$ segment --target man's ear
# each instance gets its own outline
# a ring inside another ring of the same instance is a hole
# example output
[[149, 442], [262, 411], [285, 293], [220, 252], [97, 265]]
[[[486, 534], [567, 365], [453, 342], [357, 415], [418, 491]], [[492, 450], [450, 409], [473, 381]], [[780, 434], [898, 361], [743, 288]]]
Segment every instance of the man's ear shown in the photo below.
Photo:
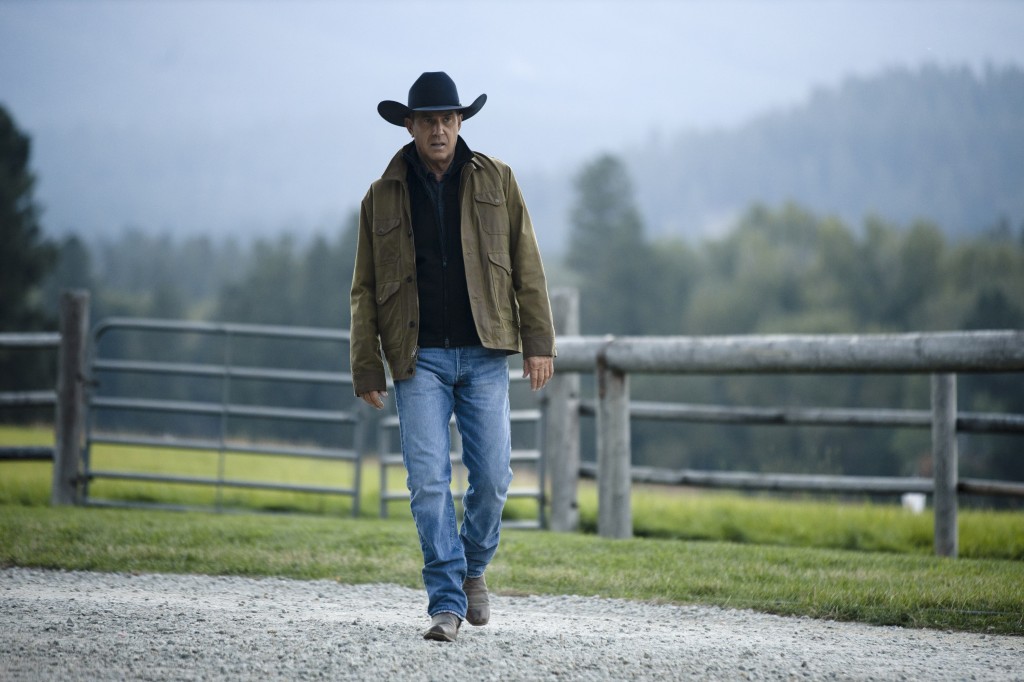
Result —
[[410, 135], [413, 136], [413, 119], [409, 117], [404, 119], [405, 126]]

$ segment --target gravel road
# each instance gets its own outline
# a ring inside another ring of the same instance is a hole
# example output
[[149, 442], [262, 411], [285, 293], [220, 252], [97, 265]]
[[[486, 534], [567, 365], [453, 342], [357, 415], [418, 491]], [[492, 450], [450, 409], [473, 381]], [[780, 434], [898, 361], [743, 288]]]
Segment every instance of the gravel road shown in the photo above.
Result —
[[333, 582], [184, 575], [139, 575], [0, 569], [0, 680], [314, 680], [318, 679], [589, 680], [675, 679], [1024, 680], [1024, 638], [906, 629], [772, 616], [742, 610], [649, 604], [587, 597], [492, 597], [492, 622], [482, 629], [464, 625], [456, 644], [427, 642], [419, 635], [427, 625], [424, 592], [391, 585], [344, 585]]

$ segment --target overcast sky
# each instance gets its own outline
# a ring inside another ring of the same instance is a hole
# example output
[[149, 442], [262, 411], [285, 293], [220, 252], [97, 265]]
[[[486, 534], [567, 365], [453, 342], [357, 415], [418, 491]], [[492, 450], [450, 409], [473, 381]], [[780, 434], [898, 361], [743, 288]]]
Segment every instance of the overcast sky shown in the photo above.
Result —
[[375, 105], [384, 98], [405, 101], [410, 85], [423, 70], [445, 70], [455, 79], [464, 104], [486, 92], [488, 104], [461, 131], [470, 146], [508, 161], [521, 177], [539, 177], [539, 172], [567, 171], [602, 151], [618, 152], [657, 133], [735, 126], [769, 109], [799, 105], [815, 87], [837, 87], [848, 75], [870, 75], [895, 66], [1024, 64], [1024, 2], [1012, 1], [682, 1], [629, 0], [449, 1], [248, 2], [244, 1], [89, 2], [0, 0], [0, 102], [33, 139], [33, 166], [40, 179], [35, 198], [45, 206], [44, 226], [51, 234], [117, 231], [127, 225], [192, 234], [331, 230], [352, 210], [408, 134], [378, 118]]

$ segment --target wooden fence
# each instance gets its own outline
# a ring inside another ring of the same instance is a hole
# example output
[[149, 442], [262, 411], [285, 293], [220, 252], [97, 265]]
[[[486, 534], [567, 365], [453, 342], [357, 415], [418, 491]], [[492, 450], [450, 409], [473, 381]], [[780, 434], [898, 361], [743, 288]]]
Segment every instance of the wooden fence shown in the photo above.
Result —
[[[634, 481], [749, 489], [858, 493], [924, 492], [934, 495], [936, 554], [957, 556], [957, 493], [1024, 496], [1024, 483], [959, 479], [956, 434], [966, 431], [1024, 433], [1024, 415], [962, 413], [957, 410], [956, 373], [1024, 372], [1024, 331], [991, 331], [868, 335], [799, 335], [708, 337], [596, 337], [579, 335], [577, 292], [559, 289], [552, 296], [558, 334], [557, 372], [544, 395], [544, 456], [551, 485], [550, 528], [567, 532], [578, 528], [577, 488], [580, 475], [597, 477], [599, 501], [598, 533], [607, 537], [629, 537], [632, 533], [631, 486]], [[929, 427], [933, 443], [934, 475], [933, 479], [832, 476], [808, 476], [697, 471], [672, 471], [631, 467], [630, 419], [654, 419], [753, 424]], [[631, 402], [628, 381], [632, 373], [682, 374], [889, 373], [924, 373], [932, 375], [930, 411], [872, 409], [759, 408]], [[0, 394], [0, 407], [21, 404], [54, 404], [55, 408], [55, 449], [46, 456], [54, 459], [52, 501], [56, 505], [80, 503], [89, 302], [88, 292], [78, 291], [61, 294], [59, 334], [0, 334], [0, 348], [60, 348], [57, 390]], [[596, 415], [597, 466], [582, 465], [580, 459], [580, 415]], [[580, 373], [595, 373], [598, 393], [594, 401], [580, 400]]]
[[[1024, 415], [958, 414], [956, 396], [956, 373], [1024, 371], [1024, 331], [993, 331], [862, 335], [797, 335], [694, 337], [579, 337], [576, 294], [568, 289], [552, 294], [559, 336], [556, 374], [548, 388], [546, 450], [552, 489], [550, 526], [557, 531], [577, 528], [576, 487], [580, 473], [597, 476], [599, 505], [598, 531], [602, 536], [623, 538], [632, 535], [631, 484], [636, 481], [742, 488], [844, 492], [931, 492], [934, 496], [936, 553], [942, 556], [957, 556], [957, 493], [1024, 495], [1024, 485], [997, 481], [958, 480], [956, 431], [994, 431], [1024, 433]], [[630, 418], [652, 418], [749, 423], [927, 426], [932, 431], [934, 479], [891, 479], [876, 477], [811, 477], [713, 472], [669, 472], [631, 467]], [[932, 375], [930, 412], [891, 410], [795, 410], [639, 403], [630, 402], [629, 379], [631, 373], [689, 374], [882, 373], [926, 373]], [[579, 416], [588, 412], [596, 415], [597, 467], [581, 466], [579, 454]], [[598, 396], [591, 406], [580, 400], [579, 372], [595, 372]]]
[[45, 350], [58, 349], [58, 371], [56, 391], [7, 392], [0, 394], [0, 406], [53, 405], [55, 409], [55, 445], [52, 450], [26, 447], [3, 448], [0, 455], [10, 459], [54, 459], [51, 500], [55, 506], [77, 503], [81, 484], [80, 455], [84, 430], [84, 391], [87, 338], [89, 326], [89, 293], [84, 291], [62, 292], [59, 303], [59, 333], [0, 333], [0, 347], [10, 349], [34, 349]]

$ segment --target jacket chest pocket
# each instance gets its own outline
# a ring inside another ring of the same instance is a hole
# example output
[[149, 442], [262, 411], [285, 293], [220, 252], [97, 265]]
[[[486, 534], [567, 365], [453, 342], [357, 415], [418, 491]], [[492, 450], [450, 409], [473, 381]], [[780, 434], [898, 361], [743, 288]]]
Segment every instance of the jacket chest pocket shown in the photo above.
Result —
[[398, 229], [401, 222], [399, 218], [383, 218], [374, 220], [373, 229], [373, 250], [375, 264], [379, 266], [393, 263], [399, 261], [401, 254], [401, 230]]
[[474, 204], [479, 222], [484, 231], [490, 234], [508, 234], [510, 225], [503, 192], [497, 189], [474, 193]]

